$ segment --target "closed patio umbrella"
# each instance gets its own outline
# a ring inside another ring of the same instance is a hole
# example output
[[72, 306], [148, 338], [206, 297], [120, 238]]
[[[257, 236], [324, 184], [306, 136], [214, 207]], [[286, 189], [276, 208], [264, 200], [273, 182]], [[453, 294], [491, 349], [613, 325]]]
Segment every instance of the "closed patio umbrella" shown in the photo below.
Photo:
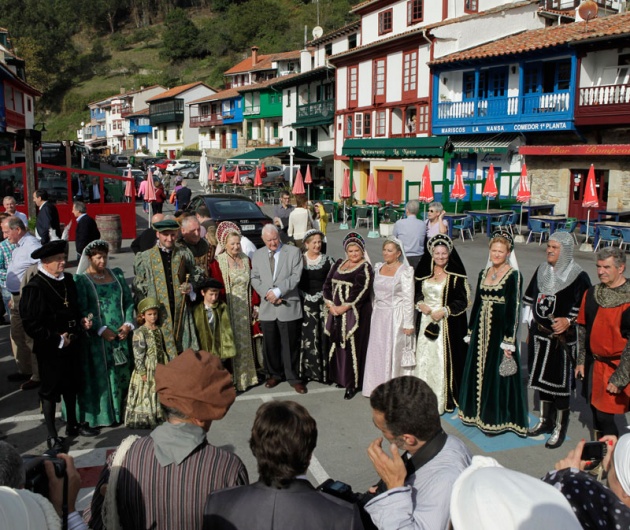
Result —
[[350, 176], [348, 168], [344, 169], [344, 174], [340, 196], [343, 201], [344, 210], [343, 213], [343, 221], [340, 225], [340, 229], [348, 229], [346, 207], [346, 199], [351, 197], [349, 180]]
[[418, 200], [424, 204], [424, 217], [426, 220], [426, 205], [434, 200], [434, 195], [431, 182], [430, 171], [428, 165], [425, 165], [425, 168], [423, 172], [421, 189], [419, 195]]
[[155, 186], [152, 172], [149, 168], [147, 175], [147, 186], [145, 195], [144, 199], [149, 203], [149, 223], [152, 216], [152, 203], [155, 202], [156, 198]]
[[456, 168], [454, 185], [453, 185], [450, 196], [451, 198], [456, 200], [456, 204], [455, 213], [457, 213], [457, 208], [458, 200], [462, 199], [466, 196], [466, 192], [465, 187], [463, 182], [463, 178], [461, 165], [462, 164], [458, 163]]
[[240, 173], [239, 167], [237, 164], [235, 171], [232, 182], [232, 184], [237, 185], [241, 184]]
[[494, 167], [492, 163], [491, 163], [483, 190], [481, 195], [487, 198], [487, 210], [489, 210], [489, 202], [491, 198], [494, 199], [498, 194], [498, 190], [496, 184]]
[[257, 189], [258, 203], [259, 207], [262, 204], [260, 196], [260, 189], [263, 184], [260, 168], [257, 165], [255, 172], [255, 176], [253, 184]]
[[201, 157], [199, 171], [199, 182], [203, 190], [207, 192], [209, 179], [207, 157], [205, 150], [204, 150]]
[[301, 195], [305, 194], [305, 191], [303, 179], [300, 169], [298, 168], [295, 179], [292, 191], [293, 195]]
[[520, 233], [514, 241], [523, 242], [522, 227], [523, 203], [531, 201], [531, 192], [529, 186], [529, 178], [527, 172], [526, 164], [524, 163], [522, 167], [520, 180], [519, 181], [519, 187], [516, 198], [517, 202], [521, 203], [520, 219], [519, 223], [520, 227]]
[[375, 226], [375, 222], [376, 212], [374, 206], [379, 204], [379, 200], [376, 191], [375, 186], [374, 177], [372, 173], [370, 173], [368, 182], [368, 186], [366, 200], [367, 204], [372, 206], [372, 213], [373, 229], [368, 234], [368, 238], [375, 238], [379, 237], [379, 233], [376, 230]]
[[312, 184], [310, 165], [307, 165], [306, 174], [304, 181], [304, 184], [308, 185], [308, 193], [307, 198], [310, 202], [310, 184]]
[[[598, 197], [596, 187], [595, 173], [593, 164], [591, 164], [589, 170], [585, 187], [582, 205], [583, 208], [587, 208], [587, 215], [586, 236], [588, 240], [590, 217], [590, 208], [595, 208], [599, 207]], [[585, 242], [580, 248], [581, 251], [592, 251], [592, 245]]]
[[135, 183], [130, 167], [127, 173], [127, 179], [125, 187], [124, 196], [128, 198], [131, 203], [136, 195]]

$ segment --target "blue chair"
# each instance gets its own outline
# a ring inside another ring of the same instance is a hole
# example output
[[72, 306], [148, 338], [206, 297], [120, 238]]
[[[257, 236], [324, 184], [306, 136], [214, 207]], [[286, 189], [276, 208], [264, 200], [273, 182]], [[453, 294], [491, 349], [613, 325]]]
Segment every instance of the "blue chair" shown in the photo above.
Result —
[[619, 230], [621, 235], [620, 248], [627, 248], [627, 247], [630, 243], [630, 228], [620, 228]]
[[530, 232], [527, 239], [526, 244], [528, 244], [533, 234], [540, 234], [539, 244], [541, 244], [546, 234], [548, 238], [550, 231], [549, 227], [544, 226], [543, 222], [539, 220], [530, 219], [529, 224], [530, 222]]
[[603, 241], [609, 244], [606, 246], [613, 246], [614, 244], [619, 242], [620, 238], [615, 229], [601, 224], [598, 228], [599, 232], [599, 238], [597, 244], [595, 248], [595, 252], [597, 251], [602, 241]]
[[465, 241], [465, 232], [467, 232], [471, 240], [474, 240], [473, 233], [474, 235], [474, 223], [472, 218], [469, 214], [468, 216], [464, 217], [453, 222], [453, 229], [458, 229], [462, 241]]
[[577, 220], [572, 221], [568, 221], [564, 223], [558, 225], [556, 232], [566, 232], [572, 235], [576, 245], [578, 244], [577, 238], [575, 232], [577, 224]]
[[508, 215], [503, 215], [498, 218], [497, 221], [492, 221], [491, 224], [492, 229], [491, 229], [493, 232], [498, 229], [505, 229], [509, 231], [507, 227], [508, 221], [509, 223], [510, 214], [506, 214]]
[[508, 216], [508, 220], [506, 226], [514, 238], [517, 232], [520, 234], [520, 228], [518, 224], [519, 222], [520, 212], [514, 212]]

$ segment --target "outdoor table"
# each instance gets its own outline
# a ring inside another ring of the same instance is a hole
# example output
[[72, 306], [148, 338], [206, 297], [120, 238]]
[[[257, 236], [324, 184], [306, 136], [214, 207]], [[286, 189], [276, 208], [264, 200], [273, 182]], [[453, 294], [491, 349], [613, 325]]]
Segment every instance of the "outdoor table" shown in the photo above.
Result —
[[540, 215], [538, 216], [531, 216], [530, 219], [538, 220], [549, 225], [550, 230], [550, 234], [552, 234], [556, 231], [557, 223], [566, 223], [567, 219], [566, 215]]
[[465, 218], [469, 215], [465, 213], [454, 213], [444, 212], [444, 218], [447, 222], [448, 226], [448, 236], [452, 239], [452, 235], [453, 225], [454, 221], [459, 220]]
[[630, 228], [630, 222], [610, 221], [603, 221], [601, 222], [594, 222], [595, 228], [594, 235], [593, 248], [596, 248], [599, 241], [599, 226], [605, 226], [613, 228]]
[[470, 210], [466, 213], [479, 217], [486, 217], [486, 229], [487, 237], [491, 236], [492, 227], [491, 223], [493, 218], [514, 213], [512, 210], [490, 209], [486, 210]]
[[630, 210], [626, 209], [612, 208], [602, 210], [598, 210], [598, 221], [605, 221], [608, 216], [613, 217], [615, 222], [620, 222], [621, 217], [626, 217], [630, 216]]
[[517, 203], [509, 206], [519, 212], [521, 207], [530, 215], [543, 215], [547, 214], [552, 215], [554, 214], [555, 204], [549, 203]]

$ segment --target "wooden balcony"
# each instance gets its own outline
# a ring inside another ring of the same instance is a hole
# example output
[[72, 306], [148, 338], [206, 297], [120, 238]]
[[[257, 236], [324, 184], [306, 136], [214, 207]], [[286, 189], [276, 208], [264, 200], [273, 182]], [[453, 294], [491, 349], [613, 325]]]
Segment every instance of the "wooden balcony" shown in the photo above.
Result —
[[578, 100], [575, 112], [575, 122], [577, 126], [585, 125], [626, 124], [630, 121], [630, 84], [618, 84], [616, 85], [605, 85], [601, 86], [580, 88], [578, 94]]
[[9, 109], [5, 109], [6, 117], [6, 127], [16, 129], [24, 129], [26, 126], [25, 115], [14, 111]]
[[198, 116], [190, 116], [190, 127], [204, 127], [222, 125], [223, 123], [223, 115], [218, 113], [210, 114]]

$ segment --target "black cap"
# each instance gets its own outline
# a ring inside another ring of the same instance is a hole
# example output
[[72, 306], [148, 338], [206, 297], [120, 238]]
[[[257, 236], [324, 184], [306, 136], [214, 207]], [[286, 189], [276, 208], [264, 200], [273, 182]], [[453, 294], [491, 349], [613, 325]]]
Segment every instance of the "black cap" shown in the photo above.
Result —
[[41, 260], [49, 257], [68, 252], [68, 243], [64, 240], [54, 240], [42, 246], [36, 250], [32, 252], [31, 257], [33, 259], [37, 259]]
[[216, 289], [223, 289], [224, 285], [218, 280], [214, 278], [211, 277], [206, 279], [199, 285], [199, 290]]

